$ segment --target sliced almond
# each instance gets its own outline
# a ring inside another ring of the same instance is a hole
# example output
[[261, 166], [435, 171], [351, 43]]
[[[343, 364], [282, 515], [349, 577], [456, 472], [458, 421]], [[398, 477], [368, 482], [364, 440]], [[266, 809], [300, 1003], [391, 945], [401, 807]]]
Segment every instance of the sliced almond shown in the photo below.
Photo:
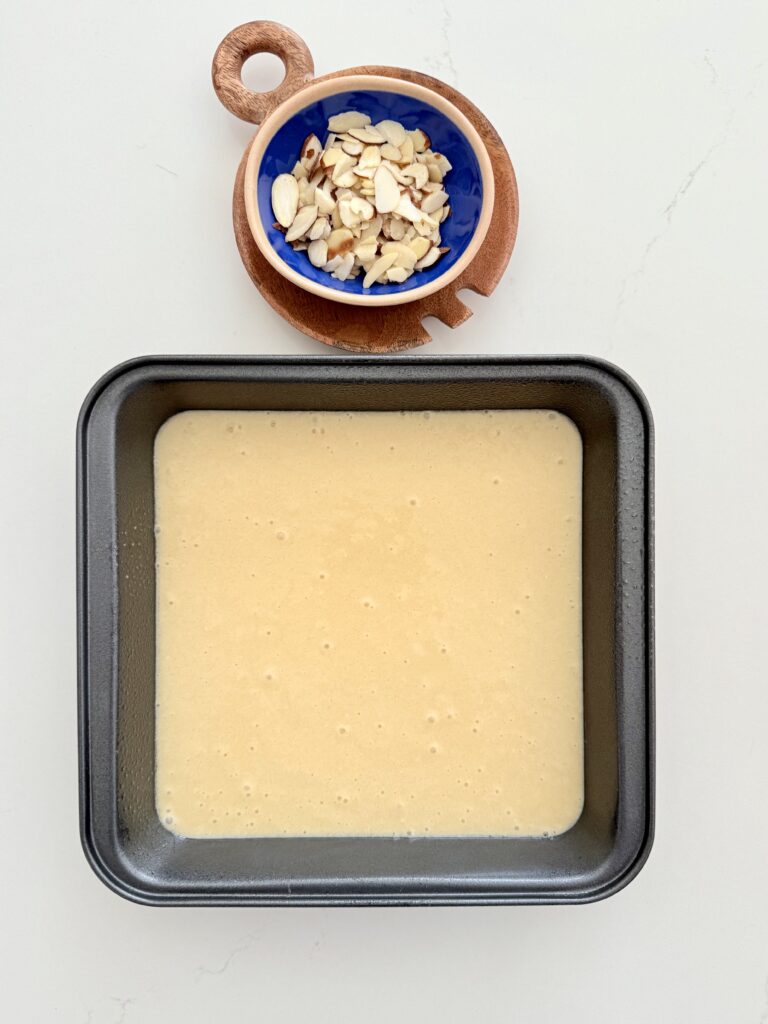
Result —
[[393, 120], [383, 120], [375, 125], [376, 130], [387, 140], [385, 141], [395, 147], [400, 147], [406, 139], [406, 131], [402, 124]]
[[383, 221], [381, 216], [377, 215], [369, 222], [363, 226], [362, 237], [364, 240], [372, 237], [375, 241], [381, 233]]
[[318, 239], [310, 243], [307, 249], [309, 259], [313, 266], [320, 268], [324, 266], [327, 262], [328, 249], [326, 240]]
[[327, 193], [330, 198], [335, 198], [333, 194], [334, 186], [331, 177], [327, 176], [320, 186], [321, 189]]
[[340, 150], [340, 156], [334, 165], [331, 173], [332, 181], [338, 185], [338, 178], [355, 166], [356, 159]]
[[369, 125], [365, 127], [353, 128], [349, 130], [349, 135], [358, 140], [366, 144], [382, 144], [387, 141], [384, 135], [375, 128]]
[[398, 183], [404, 186], [411, 185], [412, 179], [407, 178], [403, 175], [401, 167], [394, 163], [389, 161], [383, 161], [381, 165], [386, 167]]
[[307, 135], [291, 174], [276, 177], [272, 187], [274, 212], [278, 219], [273, 226], [283, 232], [294, 251], [306, 251], [310, 263], [344, 282], [363, 274], [366, 289], [374, 282], [401, 284], [415, 271], [433, 265], [448, 249], [441, 245], [440, 225], [451, 212], [443, 179], [452, 167], [445, 155], [431, 150], [429, 138], [422, 130], [408, 131], [397, 121], [386, 119], [375, 125], [360, 111], [346, 111], [330, 119], [324, 151], [316, 134]]
[[415, 152], [420, 153], [430, 148], [431, 144], [431, 141], [428, 135], [421, 129], [416, 129], [408, 132], [409, 137], [413, 143]]
[[364, 144], [356, 140], [352, 140], [350, 141], [344, 141], [341, 148], [346, 153], [352, 156], [358, 156], [363, 152]]
[[306, 137], [302, 146], [300, 160], [309, 175], [312, 173], [318, 161], [323, 150], [322, 144], [316, 135], [313, 133]]
[[363, 288], [367, 289], [395, 263], [398, 254], [395, 252], [391, 252], [379, 257], [372, 265], [366, 274], [363, 283]]
[[328, 253], [330, 260], [339, 255], [344, 255], [352, 249], [355, 241], [351, 230], [345, 227], [341, 227], [332, 231], [328, 238]]
[[349, 156], [340, 148], [329, 147], [324, 150], [321, 156], [321, 163], [326, 168], [330, 168], [336, 165], [341, 160]]
[[402, 171], [403, 176], [410, 179], [414, 182], [416, 188], [419, 189], [428, 182], [429, 178], [428, 170], [425, 165], [418, 163], [413, 163], [403, 168]]
[[355, 260], [354, 255], [350, 252], [343, 256], [341, 261], [332, 274], [333, 277], [341, 281], [347, 280], [353, 268]]
[[444, 178], [452, 169], [452, 165], [445, 155], [438, 153], [434, 153], [434, 157], [433, 161], [439, 168]]
[[372, 180], [375, 174], [377, 168], [372, 166], [370, 167], [362, 167], [358, 164], [353, 169], [358, 178], [366, 180]]
[[329, 261], [324, 265], [323, 270], [330, 273], [331, 273], [339, 266], [344, 258], [341, 254], [329, 259]]
[[417, 263], [417, 258], [410, 246], [398, 241], [391, 241], [384, 243], [381, 247], [382, 256], [391, 253], [396, 253], [396, 259], [394, 265], [400, 267], [412, 268]]
[[316, 190], [310, 183], [308, 179], [300, 179], [298, 183], [299, 187], [299, 208], [314, 204]]
[[328, 215], [334, 210], [336, 203], [329, 193], [329, 192], [322, 188], [315, 188], [315, 201], [318, 207], [319, 214]]
[[375, 208], [371, 203], [361, 197], [353, 197], [350, 202], [351, 207], [353, 212], [357, 214], [362, 221], [371, 221], [375, 215]]
[[422, 259], [430, 249], [431, 245], [430, 241], [427, 238], [419, 236], [414, 238], [408, 243], [410, 248], [414, 253], [417, 261], [418, 260]]
[[272, 206], [275, 217], [279, 224], [285, 228], [290, 228], [296, 216], [299, 199], [299, 191], [297, 179], [289, 174], [280, 174], [275, 179], [272, 185], [271, 196]]
[[345, 187], [349, 188], [357, 184], [357, 177], [353, 169], [351, 169], [335, 175], [333, 179], [335, 183], [341, 187]]
[[380, 213], [392, 212], [397, 206], [400, 200], [400, 192], [397, 183], [389, 170], [381, 165], [377, 170], [374, 177], [375, 193], [375, 208]]
[[360, 225], [361, 216], [352, 209], [352, 200], [345, 198], [339, 201], [338, 207], [341, 220], [344, 226], [352, 230]]
[[286, 241], [291, 242], [297, 240], [309, 230], [317, 218], [318, 213], [318, 209], [316, 205], [302, 207], [298, 212], [286, 234]]
[[412, 164], [414, 157], [415, 149], [413, 141], [409, 135], [399, 147], [401, 155], [399, 163], [407, 165]]
[[433, 213], [439, 210], [447, 202], [448, 194], [442, 190], [431, 193], [424, 198], [421, 203], [420, 208], [424, 213]]
[[403, 193], [400, 197], [396, 210], [399, 215], [415, 224], [418, 230], [420, 224], [424, 224], [431, 231], [438, 223], [433, 220], [429, 214], [426, 214], [415, 205], [407, 193]]
[[356, 244], [354, 250], [355, 256], [362, 262], [366, 262], [373, 261], [377, 255], [378, 244], [375, 236], [360, 240]]
[[344, 133], [348, 132], [353, 128], [361, 128], [371, 123], [371, 118], [366, 114], [356, 111], [348, 111], [330, 117], [328, 123], [328, 128], [330, 132], [339, 133]]
[[375, 168], [379, 166], [382, 159], [380, 146], [370, 145], [364, 148], [358, 162], [358, 168]]
[[404, 221], [398, 218], [391, 217], [387, 226], [389, 237], [395, 241], [400, 241], [404, 238], [406, 231], [406, 225]]
[[416, 263], [416, 269], [423, 270], [433, 265], [440, 258], [440, 250], [433, 245], [428, 251], [425, 256]]
[[451, 206], [446, 204], [442, 209], [441, 223], [445, 221], [450, 216], [451, 210]]
[[324, 237], [326, 227], [329, 225], [328, 219], [319, 215], [307, 233], [307, 237], [312, 241], [320, 239]]
[[410, 277], [412, 273], [412, 270], [408, 268], [400, 266], [394, 266], [386, 272], [387, 281], [393, 283], [402, 283]]

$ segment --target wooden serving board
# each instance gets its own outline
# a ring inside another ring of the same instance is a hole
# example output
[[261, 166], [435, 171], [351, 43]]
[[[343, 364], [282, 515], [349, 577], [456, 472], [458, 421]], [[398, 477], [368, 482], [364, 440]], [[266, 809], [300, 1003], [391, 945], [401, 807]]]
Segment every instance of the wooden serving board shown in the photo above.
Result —
[[[250, 143], [239, 166], [234, 188], [233, 216], [236, 239], [243, 263], [261, 294], [280, 315], [300, 331], [328, 345], [363, 353], [380, 353], [407, 350], [432, 340], [422, 323], [423, 317], [434, 316], [453, 329], [471, 317], [471, 310], [456, 296], [464, 287], [488, 297], [497, 286], [510, 259], [516, 237], [519, 215], [517, 186], [512, 164], [503, 142], [489, 121], [469, 100], [446, 83], [419, 72], [384, 66], [360, 66], [328, 74], [313, 81], [322, 81], [348, 75], [378, 75], [410, 81], [440, 93], [464, 113], [477, 130], [487, 148], [494, 168], [495, 198], [493, 220], [481, 248], [467, 269], [446, 287], [422, 299], [390, 307], [363, 307], [339, 303], [310, 294], [282, 277], [261, 254], [249, 229], [244, 202], [244, 174]], [[258, 51], [275, 53], [283, 59], [293, 82], [311, 80], [312, 61], [304, 42], [287, 28], [273, 23], [254, 22], [233, 31], [222, 44], [214, 60], [214, 85], [221, 101], [241, 118], [255, 121], [254, 110], [264, 116], [259, 107], [248, 106], [238, 74], [245, 59]], [[291, 66], [291, 53], [301, 52], [304, 63], [298, 70]], [[239, 90], [233, 103], [233, 77], [236, 73]], [[285, 91], [288, 77], [280, 89]]]

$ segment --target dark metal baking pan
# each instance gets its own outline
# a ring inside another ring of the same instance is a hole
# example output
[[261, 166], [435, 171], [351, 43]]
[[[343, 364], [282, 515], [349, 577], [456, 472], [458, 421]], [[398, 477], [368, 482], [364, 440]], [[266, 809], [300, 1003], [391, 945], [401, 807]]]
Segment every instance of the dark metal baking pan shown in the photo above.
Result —
[[[294, 359], [170, 358], [137, 360], [118, 367], [96, 384], [84, 403], [78, 425], [78, 581], [80, 806], [82, 845], [97, 875], [120, 895], [146, 904], [329, 905], [529, 904], [587, 902], [615, 893], [638, 872], [649, 852], [653, 829], [652, 421], [645, 399], [631, 380], [611, 365], [583, 358], [523, 359]], [[153, 443], [159, 426], [174, 413], [191, 409], [349, 410], [552, 408], [572, 417], [583, 438], [583, 607], [585, 806], [577, 825], [555, 838], [178, 838], [161, 826], [154, 801], [154, 684], [155, 614], [153, 504]]]

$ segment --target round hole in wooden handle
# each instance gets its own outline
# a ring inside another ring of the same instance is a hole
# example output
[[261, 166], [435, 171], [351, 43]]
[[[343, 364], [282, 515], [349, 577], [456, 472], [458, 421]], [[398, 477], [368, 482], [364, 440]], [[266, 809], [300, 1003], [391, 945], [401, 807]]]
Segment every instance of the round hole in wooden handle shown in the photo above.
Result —
[[[258, 125], [281, 103], [287, 99], [313, 77], [314, 65], [310, 51], [303, 40], [289, 28], [278, 23], [269, 21], [253, 21], [237, 27], [222, 40], [214, 56], [212, 68], [213, 85], [217, 95], [224, 106], [239, 118]], [[247, 59], [258, 53], [270, 53], [280, 57], [285, 67], [285, 78], [273, 91], [257, 93], [246, 88], [241, 79], [242, 67]]]

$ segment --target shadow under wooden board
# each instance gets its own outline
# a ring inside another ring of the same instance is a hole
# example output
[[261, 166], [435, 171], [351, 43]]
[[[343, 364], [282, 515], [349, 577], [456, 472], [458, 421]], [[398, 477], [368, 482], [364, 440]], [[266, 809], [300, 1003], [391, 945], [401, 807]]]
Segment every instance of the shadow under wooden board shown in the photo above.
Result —
[[[258, 250], [248, 223], [244, 195], [244, 177], [250, 142], [239, 166], [234, 188], [233, 213], [235, 235], [242, 260], [252, 280], [268, 303], [287, 321], [303, 333], [331, 346], [362, 353], [382, 353], [406, 350], [427, 343], [432, 338], [421, 322], [426, 316], [434, 316], [450, 327], [457, 327], [470, 317], [472, 312], [458, 297], [458, 290], [466, 288], [488, 297], [497, 286], [509, 261], [515, 241], [518, 222], [518, 195], [514, 171], [504, 144], [486, 117], [467, 99], [449, 85], [427, 75], [405, 69], [381, 66], [363, 66], [347, 69], [313, 79], [310, 55], [305, 83], [314, 83], [349, 75], [378, 75], [409, 81], [436, 91], [456, 106], [470, 121], [481, 136], [493, 164], [495, 185], [494, 210], [491, 225], [479, 251], [467, 268], [443, 289], [409, 303], [385, 307], [367, 307], [338, 303], [307, 292], [282, 277]], [[226, 83], [217, 78], [218, 53], [214, 63], [214, 84], [220, 99], [229, 109], [248, 120], [257, 120], [250, 112], [237, 110], [226, 94], [227, 86], [239, 72], [244, 58], [230, 60]], [[276, 52], [285, 59], [283, 54], [271, 45], [251, 46], [249, 52]], [[282, 26], [275, 26], [278, 35], [295, 36]]]

